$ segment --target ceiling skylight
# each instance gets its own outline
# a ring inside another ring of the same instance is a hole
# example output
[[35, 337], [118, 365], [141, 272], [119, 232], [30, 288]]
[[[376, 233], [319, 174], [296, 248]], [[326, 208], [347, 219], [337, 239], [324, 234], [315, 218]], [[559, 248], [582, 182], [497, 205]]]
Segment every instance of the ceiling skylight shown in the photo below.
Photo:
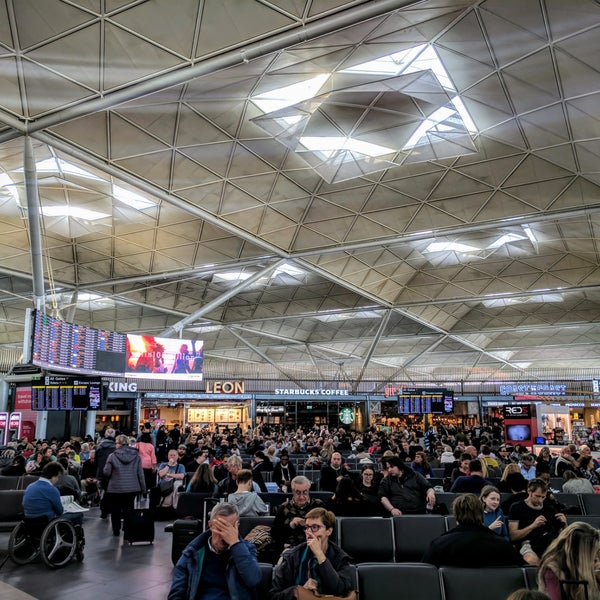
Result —
[[56, 205], [52, 206], [42, 206], [41, 211], [44, 216], [55, 217], [70, 217], [90, 221], [92, 221], [104, 218], [110, 217], [110, 214], [100, 212], [73, 206], [65, 205]]
[[526, 296], [503, 298], [496, 298], [485, 300], [483, 301], [483, 305], [489, 308], [500, 308], [518, 304], [539, 303], [556, 303], [563, 302], [564, 300], [561, 294], [543, 293], [530, 296]]
[[[303, 81], [254, 96], [252, 100], [265, 114], [251, 119], [274, 139], [295, 152], [329, 183], [339, 182], [406, 164], [466, 155], [478, 151], [472, 139], [477, 129], [459, 97], [434, 47], [428, 44], [420, 45], [339, 71], [353, 76], [354, 86], [341, 77], [344, 87], [324, 86], [331, 74], [319, 74]], [[381, 120], [383, 110], [387, 127], [398, 134], [390, 138], [382, 133], [380, 128], [368, 129]], [[326, 135], [333, 130], [344, 132], [358, 131], [356, 138]], [[412, 127], [407, 127], [406, 113], [418, 115]], [[323, 120], [331, 122], [332, 128], [322, 128]]]
[[14, 198], [15, 202], [19, 203], [19, 197], [14, 183], [7, 173], [0, 173], [0, 196], [5, 195]]
[[451, 251], [464, 253], [468, 253], [479, 252], [480, 249], [476, 247], [454, 242], [431, 242], [427, 247], [424, 252], [446, 252]]
[[527, 239], [526, 237], [513, 233], [508, 233], [510, 234], [505, 234], [501, 236], [491, 244], [486, 247], [489, 249], [498, 248], [509, 242], [517, 241]]
[[416, 72], [431, 69], [443, 87], [451, 90], [455, 89], [445, 69], [434, 48], [427, 44], [423, 44], [395, 53], [345, 69], [340, 73], [353, 73], [396, 76], [400, 74]]
[[101, 181], [102, 179], [94, 174], [66, 161], [52, 157], [38, 162], [36, 164], [36, 170], [39, 172], [50, 172], [67, 173]]
[[306, 149], [320, 154], [328, 158], [341, 150], [345, 150], [369, 156], [381, 156], [386, 154], [395, 153], [393, 149], [362, 141], [353, 139], [348, 137], [301, 137], [300, 142]]
[[213, 275], [214, 279], [220, 279], [224, 281], [243, 281], [251, 277], [252, 273], [236, 271], [234, 272], [218, 272]]
[[156, 206], [156, 203], [137, 193], [114, 184], [112, 185], [114, 198], [127, 205], [135, 209], [140, 210]]
[[330, 73], [325, 73], [304, 81], [267, 92], [253, 97], [252, 100], [263, 112], [268, 113], [287, 107], [307, 99], [314, 97], [325, 82], [330, 77]]
[[305, 271], [291, 264], [284, 264], [274, 270], [271, 277], [273, 278], [281, 274], [285, 274], [293, 276], [301, 276], [306, 274]]
[[379, 312], [371, 310], [364, 310], [366, 311], [352, 312], [330, 312], [324, 311], [318, 314], [315, 318], [324, 322], [333, 322], [354, 319], [380, 319], [381, 315]]

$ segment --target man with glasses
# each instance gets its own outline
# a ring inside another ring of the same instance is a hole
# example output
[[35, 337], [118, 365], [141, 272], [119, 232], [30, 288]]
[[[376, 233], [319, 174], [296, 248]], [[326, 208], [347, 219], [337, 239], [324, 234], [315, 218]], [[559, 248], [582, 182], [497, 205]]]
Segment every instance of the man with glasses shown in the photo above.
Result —
[[285, 548], [297, 545], [305, 541], [304, 527], [306, 523], [306, 514], [314, 508], [324, 507], [324, 503], [318, 499], [311, 499], [309, 491], [312, 482], [304, 476], [296, 476], [291, 482], [292, 498], [280, 505], [275, 516], [271, 534], [274, 540], [276, 554], [281, 552]]
[[350, 561], [350, 557], [338, 546], [330, 540], [336, 521], [335, 514], [323, 508], [317, 508], [306, 513], [305, 525], [299, 528], [303, 532], [304, 542], [284, 552], [280, 563], [275, 568], [273, 574], [272, 588], [269, 594], [270, 600], [285, 600], [299, 597], [297, 587], [301, 587], [314, 593], [314, 598], [331, 596], [349, 598], [356, 598], [352, 590], [355, 577], [354, 568]]

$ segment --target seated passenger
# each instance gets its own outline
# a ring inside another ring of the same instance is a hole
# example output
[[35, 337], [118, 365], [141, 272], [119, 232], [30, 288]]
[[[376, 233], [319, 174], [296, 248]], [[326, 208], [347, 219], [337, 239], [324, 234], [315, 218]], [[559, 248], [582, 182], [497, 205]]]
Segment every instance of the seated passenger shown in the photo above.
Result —
[[495, 486], [490, 485], [484, 487], [481, 492], [480, 499], [483, 505], [484, 511], [484, 525], [508, 540], [508, 530], [506, 517], [500, 506], [500, 493]]
[[281, 563], [276, 566], [273, 572], [272, 588], [268, 597], [272, 600], [285, 600], [296, 597], [295, 587], [302, 587], [319, 594], [345, 597], [352, 591], [356, 568], [351, 564], [349, 556], [338, 546], [329, 540], [335, 524], [335, 514], [323, 508], [315, 508], [308, 512], [303, 526], [305, 541], [283, 553]]
[[65, 513], [58, 489], [55, 486], [59, 479], [65, 472], [64, 467], [58, 462], [50, 462], [45, 465], [42, 471], [40, 478], [36, 481], [30, 484], [25, 490], [23, 498], [23, 506], [25, 519], [50, 520], [59, 517], [63, 517], [71, 520], [75, 524], [81, 524], [83, 520], [83, 513]]
[[240, 538], [238, 529], [239, 525], [239, 515], [235, 505], [225, 502], [216, 505], [211, 511], [207, 530], [193, 540], [186, 548], [178, 561], [174, 570], [172, 583], [167, 600], [205, 600], [222, 599], [251, 600], [257, 597], [255, 593], [262, 579], [262, 574], [257, 561], [255, 545]]
[[490, 485], [490, 482], [483, 477], [483, 468], [484, 468], [480, 459], [472, 459], [469, 464], [469, 475], [458, 477], [453, 484], [450, 491], [453, 493], [468, 493], [479, 494], [486, 485]]
[[265, 503], [253, 489], [253, 482], [252, 471], [248, 469], [241, 469], [237, 475], [237, 492], [228, 495], [228, 501], [237, 507], [239, 512], [239, 517], [254, 516], [263, 516], [268, 515], [269, 510]]
[[72, 496], [77, 503], [81, 500], [81, 488], [79, 483], [75, 476], [68, 473], [68, 460], [63, 455], [57, 460], [63, 467], [65, 471], [56, 484], [56, 488], [58, 489], [61, 496]]
[[[538, 586], [541, 591], [546, 593], [551, 600], [561, 600], [565, 598], [576, 600], [588, 598], [596, 598], [600, 596], [600, 587], [598, 579], [598, 570], [600, 566], [600, 532], [595, 527], [583, 522], [574, 522], [561, 531], [557, 539], [548, 547], [541, 560], [537, 575]], [[566, 580], [578, 582], [570, 585], [562, 582]], [[563, 586], [565, 595], [561, 590]]]
[[421, 561], [437, 566], [478, 567], [524, 565], [524, 560], [508, 540], [495, 534], [492, 530], [483, 524], [483, 505], [475, 494], [464, 494], [457, 497], [452, 504], [452, 510], [456, 518], [457, 526], [444, 534], [433, 540]]
[[425, 477], [428, 478], [434, 477], [434, 473], [431, 467], [428, 462], [427, 458], [427, 454], [423, 451], [416, 451], [414, 460], [411, 464], [412, 469], [417, 473], [419, 473]]
[[271, 533], [275, 543], [277, 553], [290, 546], [295, 546], [305, 541], [304, 530], [305, 521], [307, 513], [314, 508], [325, 506], [320, 499], [311, 499], [309, 491], [311, 486], [310, 480], [303, 476], [297, 476], [291, 481], [292, 498], [278, 507]]
[[566, 516], [556, 508], [554, 504], [546, 502], [547, 490], [546, 484], [541, 479], [536, 479], [529, 482], [527, 488], [527, 498], [511, 506], [509, 516], [509, 533], [512, 543], [519, 542], [521, 545], [521, 553], [529, 564], [538, 564], [539, 559], [553, 540], [557, 538], [560, 531], [566, 524]]
[[562, 492], [566, 493], [585, 494], [591, 494], [596, 493], [592, 484], [588, 479], [579, 476], [579, 474], [574, 471], [566, 470], [563, 475], [564, 481], [562, 488]]
[[209, 493], [215, 496], [218, 490], [218, 485], [211, 468], [207, 461], [198, 466], [186, 488], [186, 492], [201, 493]]
[[343, 477], [338, 484], [333, 495], [329, 501], [327, 508], [337, 516], [375, 516], [381, 514], [380, 503], [374, 504], [370, 503], [366, 497], [355, 487], [353, 480], [349, 477]]

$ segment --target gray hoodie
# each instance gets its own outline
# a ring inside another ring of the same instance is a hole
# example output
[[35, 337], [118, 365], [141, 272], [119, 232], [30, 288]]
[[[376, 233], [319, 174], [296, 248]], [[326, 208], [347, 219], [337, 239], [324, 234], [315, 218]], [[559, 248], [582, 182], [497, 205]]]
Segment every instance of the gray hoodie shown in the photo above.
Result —
[[255, 516], [264, 516], [269, 514], [269, 510], [264, 501], [260, 498], [256, 492], [237, 492], [229, 495], [228, 494], [227, 501], [237, 506], [240, 517]]
[[114, 451], [108, 458], [104, 470], [104, 474], [109, 480], [107, 492], [111, 493], [118, 493], [145, 492], [146, 490], [144, 475], [138, 451], [134, 447], [126, 446], [121, 446]]

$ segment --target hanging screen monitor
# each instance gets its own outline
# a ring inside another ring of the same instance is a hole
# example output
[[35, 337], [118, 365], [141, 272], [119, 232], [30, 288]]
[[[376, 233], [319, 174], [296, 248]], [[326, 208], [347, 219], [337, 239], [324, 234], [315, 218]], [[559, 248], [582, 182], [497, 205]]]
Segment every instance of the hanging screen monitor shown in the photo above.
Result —
[[454, 407], [454, 391], [444, 389], [422, 388], [403, 388], [398, 395], [398, 413], [402, 415], [419, 414], [438, 414], [440, 415], [453, 413]]
[[166, 338], [144, 335], [119, 333], [66, 322], [34, 310], [32, 349], [32, 363], [52, 371], [60, 371], [81, 375], [99, 375], [156, 379], [203, 380], [203, 342], [199, 340]]
[[32, 409], [42, 411], [55, 411], [64, 410], [69, 411], [100, 410], [102, 406], [102, 394], [103, 390], [100, 378], [93, 378], [62, 376], [46, 376], [39, 382], [33, 382], [31, 386], [32, 396]]

